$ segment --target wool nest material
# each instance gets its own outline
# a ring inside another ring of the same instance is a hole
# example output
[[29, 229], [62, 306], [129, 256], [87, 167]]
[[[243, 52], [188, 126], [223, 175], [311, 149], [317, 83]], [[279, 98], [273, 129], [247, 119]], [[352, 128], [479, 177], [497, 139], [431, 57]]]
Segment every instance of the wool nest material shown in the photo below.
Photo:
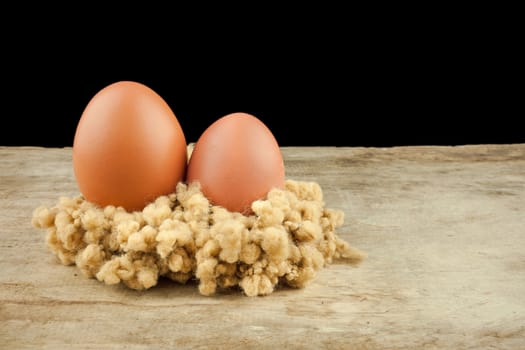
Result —
[[200, 294], [212, 296], [217, 290], [238, 286], [248, 296], [268, 295], [280, 284], [301, 288], [314, 278], [318, 270], [340, 258], [352, 264], [360, 262], [365, 254], [352, 247], [335, 233], [335, 229], [343, 224], [343, 211], [325, 208], [321, 188], [317, 183], [287, 180], [284, 189], [272, 189], [264, 199], [252, 202], [253, 215], [247, 216], [211, 204], [201, 191], [198, 184], [179, 183], [174, 194], [159, 197], [141, 211], [129, 212], [120, 207], [108, 206], [101, 208], [79, 196], [75, 198], [61, 197], [54, 207], [39, 206], [33, 213], [32, 226], [47, 229], [47, 245], [63, 265], [76, 265], [85, 275], [110, 285], [122, 283], [132, 289], [143, 290], [155, 286], [161, 276], [183, 284], [192, 279], [198, 279]]

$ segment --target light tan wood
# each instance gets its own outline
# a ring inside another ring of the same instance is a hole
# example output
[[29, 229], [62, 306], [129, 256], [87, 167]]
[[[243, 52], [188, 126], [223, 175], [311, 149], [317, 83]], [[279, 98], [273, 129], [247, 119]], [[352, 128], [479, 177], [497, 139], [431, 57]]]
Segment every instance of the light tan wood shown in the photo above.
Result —
[[347, 219], [338, 233], [354, 246], [368, 252], [369, 256], [358, 268], [336, 263], [320, 271], [317, 279], [303, 290], [281, 289], [266, 297], [248, 298], [236, 290], [211, 297], [200, 296], [194, 283], [182, 286], [166, 280], [148, 291], [137, 292], [122, 286], [109, 286], [83, 276], [76, 268], [60, 265], [44, 243], [45, 232], [30, 225], [32, 210], [40, 204], [54, 205], [59, 195], [78, 195], [71, 164], [71, 149], [18, 148], [0, 147], [0, 349], [147, 349], [177, 348], [200, 349], [305, 349], [525, 349], [525, 144], [448, 147], [348, 148], [283, 148], [288, 179], [317, 181], [324, 190], [326, 206], [343, 210]]

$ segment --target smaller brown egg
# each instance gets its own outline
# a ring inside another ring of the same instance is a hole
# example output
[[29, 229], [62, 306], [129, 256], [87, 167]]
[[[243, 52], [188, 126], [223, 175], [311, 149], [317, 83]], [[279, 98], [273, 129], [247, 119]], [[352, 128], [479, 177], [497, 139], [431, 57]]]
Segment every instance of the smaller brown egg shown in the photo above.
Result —
[[284, 187], [285, 173], [283, 158], [278, 144], [273, 134], [263, 122], [254, 116], [246, 113], [232, 113], [217, 120], [205, 130], [196, 143], [188, 165], [187, 174], [187, 182], [199, 181], [203, 192], [213, 204], [222, 206], [229, 210], [246, 214], [250, 214], [252, 202], [265, 197], [270, 189]]

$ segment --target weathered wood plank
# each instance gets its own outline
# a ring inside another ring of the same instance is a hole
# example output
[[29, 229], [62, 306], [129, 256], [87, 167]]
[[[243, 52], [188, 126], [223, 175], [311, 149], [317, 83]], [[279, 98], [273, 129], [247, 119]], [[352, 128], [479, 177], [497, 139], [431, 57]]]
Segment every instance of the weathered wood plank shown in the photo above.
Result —
[[45, 232], [32, 228], [30, 222], [33, 209], [40, 204], [53, 205], [60, 195], [77, 195], [71, 163], [71, 149], [51, 149], [28, 147], [0, 147], [0, 345], [5, 349], [106, 348], [118, 349], [175, 348], [259, 348], [399, 349], [476, 348], [520, 349], [525, 345], [525, 144], [449, 147], [346, 148], [282, 148], [288, 177], [299, 180], [316, 180], [323, 189], [327, 206], [343, 210], [346, 216], [345, 225], [337, 232], [353, 245], [367, 252], [370, 256], [357, 268], [342, 264], [334, 264], [320, 271], [318, 278], [304, 290], [281, 289], [266, 297], [248, 298], [233, 290], [210, 297], [201, 296], [194, 284], [182, 286], [166, 280], [148, 291], [137, 292], [122, 286], [109, 286], [82, 276], [76, 268], [60, 265], [44, 245]]

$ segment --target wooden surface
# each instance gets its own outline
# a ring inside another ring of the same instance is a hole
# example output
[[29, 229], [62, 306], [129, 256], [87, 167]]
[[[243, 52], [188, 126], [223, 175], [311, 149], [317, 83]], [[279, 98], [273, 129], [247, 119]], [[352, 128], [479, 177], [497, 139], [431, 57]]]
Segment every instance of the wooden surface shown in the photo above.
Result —
[[317, 181], [324, 190], [326, 206], [345, 211], [345, 225], [337, 232], [350, 243], [370, 255], [358, 268], [336, 263], [320, 271], [317, 279], [304, 289], [280, 289], [267, 297], [245, 297], [237, 290], [210, 297], [200, 296], [195, 284], [181, 285], [166, 281], [147, 291], [137, 292], [122, 286], [109, 286], [83, 276], [76, 268], [60, 265], [44, 243], [45, 231], [32, 228], [30, 224], [33, 209], [41, 204], [53, 205], [60, 195], [78, 194], [72, 170], [70, 149], [16, 148], [0, 147], [0, 349], [149, 349], [154, 348], [223, 349], [305, 349], [525, 349], [525, 144], [492, 146], [373, 148], [283, 148], [288, 179]]

